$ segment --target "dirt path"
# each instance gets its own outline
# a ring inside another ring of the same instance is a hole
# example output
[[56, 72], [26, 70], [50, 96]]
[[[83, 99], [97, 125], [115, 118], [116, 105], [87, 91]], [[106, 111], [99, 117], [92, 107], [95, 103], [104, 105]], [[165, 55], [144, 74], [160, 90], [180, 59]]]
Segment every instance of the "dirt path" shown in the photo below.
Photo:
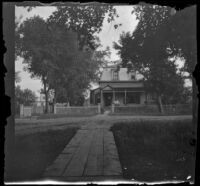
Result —
[[101, 114], [103, 115], [99, 115], [87, 117], [68, 117], [64, 118], [48, 119], [42, 119], [38, 120], [30, 119], [16, 119], [15, 122], [15, 132], [17, 135], [21, 134], [25, 134], [49, 130], [56, 130], [63, 129], [69, 127], [80, 127], [92, 125], [97, 126], [92, 123], [98, 122], [98, 126], [102, 126], [101, 125], [105, 127], [110, 128], [113, 123], [119, 122], [128, 121], [155, 120], [162, 120], [160, 121], [167, 120], [184, 120], [188, 119], [191, 120], [192, 116], [191, 115], [175, 116], [114, 116], [106, 115]]

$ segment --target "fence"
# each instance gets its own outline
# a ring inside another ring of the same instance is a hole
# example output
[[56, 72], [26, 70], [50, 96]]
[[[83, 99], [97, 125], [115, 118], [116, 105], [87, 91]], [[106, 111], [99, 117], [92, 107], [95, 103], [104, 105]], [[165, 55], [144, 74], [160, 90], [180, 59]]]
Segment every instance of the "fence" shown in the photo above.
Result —
[[33, 107], [32, 105], [32, 114], [43, 114], [44, 112], [44, 106], [40, 105], [42, 106], [38, 106], [34, 105]]
[[192, 114], [192, 104], [179, 104], [175, 105], [164, 105], [163, 107], [164, 113], [169, 114], [185, 114], [189, 115], [187, 114]]
[[31, 106], [24, 106], [22, 103], [20, 106], [20, 117], [30, 117], [34, 115], [39, 115], [44, 113], [44, 107], [42, 106], [33, 105]]
[[[123, 114], [140, 115], [149, 115], [160, 114], [159, 110], [158, 105], [138, 105], [124, 106], [120, 106], [112, 105], [111, 110], [113, 115], [114, 114]], [[192, 105], [190, 104], [178, 104], [176, 105], [163, 105], [164, 115], [168, 115], [175, 114], [173, 115], [183, 114], [188, 115], [192, 114]]]
[[65, 107], [55, 106], [54, 109], [54, 114], [59, 114], [74, 115], [94, 115], [99, 113], [99, 106], [79, 106], [81, 107], [75, 106]]
[[158, 113], [159, 111], [158, 106], [156, 105], [139, 105], [123, 106], [116, 106], [112, 105], [112, 113], [127, 114], [139, 115], [140, 114], [149, 114]]
[[20, 117], [30, 117], [32, 114], [32, 107], [30, 106], [26, 106], [20, 105]]

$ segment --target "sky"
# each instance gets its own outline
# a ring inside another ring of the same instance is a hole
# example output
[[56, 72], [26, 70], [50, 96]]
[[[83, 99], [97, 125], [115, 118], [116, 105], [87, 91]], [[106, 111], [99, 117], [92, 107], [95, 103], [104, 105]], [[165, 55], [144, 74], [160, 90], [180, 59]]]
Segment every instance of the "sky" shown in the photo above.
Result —
[[[133, 6], [118, 6], [116, 7], [119, 17], [114, 20], [113, 22], [109, 23], [108, 23], [106, 19], [104, 20], [102, 28], [102, 31], [98, 34], [97, 35], [100, 39], [102, 45], [102, 49], [106, 49], [106, 47], [110, 47], [111, 51], [110, 61], [114, 61], [120, 59], [116, 52], [113, 48], [113, 44], [114, 40], [115, 42], [119, 40], [120, 35], [123, 31], [125, 32], [129, 32], [127, 31], [133, 32], [136, 27], [138, 22], [135, 17], [135, 15], [131, 14], [131, 12], [133, 8]], [[38, 79], [31, 79], [29, 73], [23, 70], [23, 69], [25, 65], [23, 64], [22, 63], [23, 59], [22, 58], [18, 58], [18, 59], [15, 63], [15, 71], [20, 71], [21, 82], [17, 84], [23, 89], [27, 88], [32, 90], [33, 91], [39, 96], [39, 92], [42, 87], [41, 81]], [[39, 7], [33, 8], [29, 13], [26, 8], [20, 7], [15, 7], [15, 15], [18, 20], [20, 17], [20, 22], [23, 22], [25, 19], [38, 15], [45, 19], [47, 19], [56, 9], [55, 7], [51, 6], [46, 6], [42, 7]], [[121, 23], [122, 25], [116, 29], [114, 29], [114, 25], [116, 24], [120, 24]]]

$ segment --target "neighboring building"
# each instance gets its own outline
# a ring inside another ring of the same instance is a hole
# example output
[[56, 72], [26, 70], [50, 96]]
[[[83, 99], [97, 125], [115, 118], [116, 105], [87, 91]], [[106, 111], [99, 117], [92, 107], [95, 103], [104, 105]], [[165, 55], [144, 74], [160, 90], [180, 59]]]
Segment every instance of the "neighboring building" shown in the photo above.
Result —
[[143, 79], [142, 75], [134, 71], [132, 71], [128, 73], [128, 69], [126, 68], [120, 68], [119, 65], [113, 65], [105, 68], [104, 69], [101, 78], [99, 82], [99, 88], [97, 88], [93, 90], [91, 90], [90, 97], [90, 102], [95, 105], [99, 103], [101, 103], [102, 107], [107, 106], [109, 106], [114, 103], [114, 104], [119, 105], [142, 104], [150, 103], [155, 102], [155, 95], [151, 95], [146, 93], [144, 89]]

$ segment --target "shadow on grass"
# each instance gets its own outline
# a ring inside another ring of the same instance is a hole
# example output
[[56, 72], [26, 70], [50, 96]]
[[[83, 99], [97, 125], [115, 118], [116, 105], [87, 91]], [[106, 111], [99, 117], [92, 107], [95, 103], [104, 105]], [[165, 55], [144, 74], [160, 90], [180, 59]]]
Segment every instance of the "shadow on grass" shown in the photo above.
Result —
[[191, 180], [195, 179], [194, 178], [195, 158], [195, 149], [192, 143], [192, 121], [184, 121], [147, 121], [123, 123], [118, 123], [114, 125], [111, 129], [113, 132], [118, 150], [119, 156], [123, 171], [124, 178], [137, 180], [138, 181], [156, 181], [179, 180], [186, 180], [189, 175], [192, 175]]
[[75, 134], [78, 128], [68, 128], [61, 130], [53, 131], [53, 130], [20, 136], [16, 136], [15, 141], [15, 146], [13, 160], [10, 164], [11, 164], [9, 170], [6, 171], [5, 181], [27, 181], [38, 180], [42, 179], [42, 175], [47, 166], [49, 166], [61, 152]]

